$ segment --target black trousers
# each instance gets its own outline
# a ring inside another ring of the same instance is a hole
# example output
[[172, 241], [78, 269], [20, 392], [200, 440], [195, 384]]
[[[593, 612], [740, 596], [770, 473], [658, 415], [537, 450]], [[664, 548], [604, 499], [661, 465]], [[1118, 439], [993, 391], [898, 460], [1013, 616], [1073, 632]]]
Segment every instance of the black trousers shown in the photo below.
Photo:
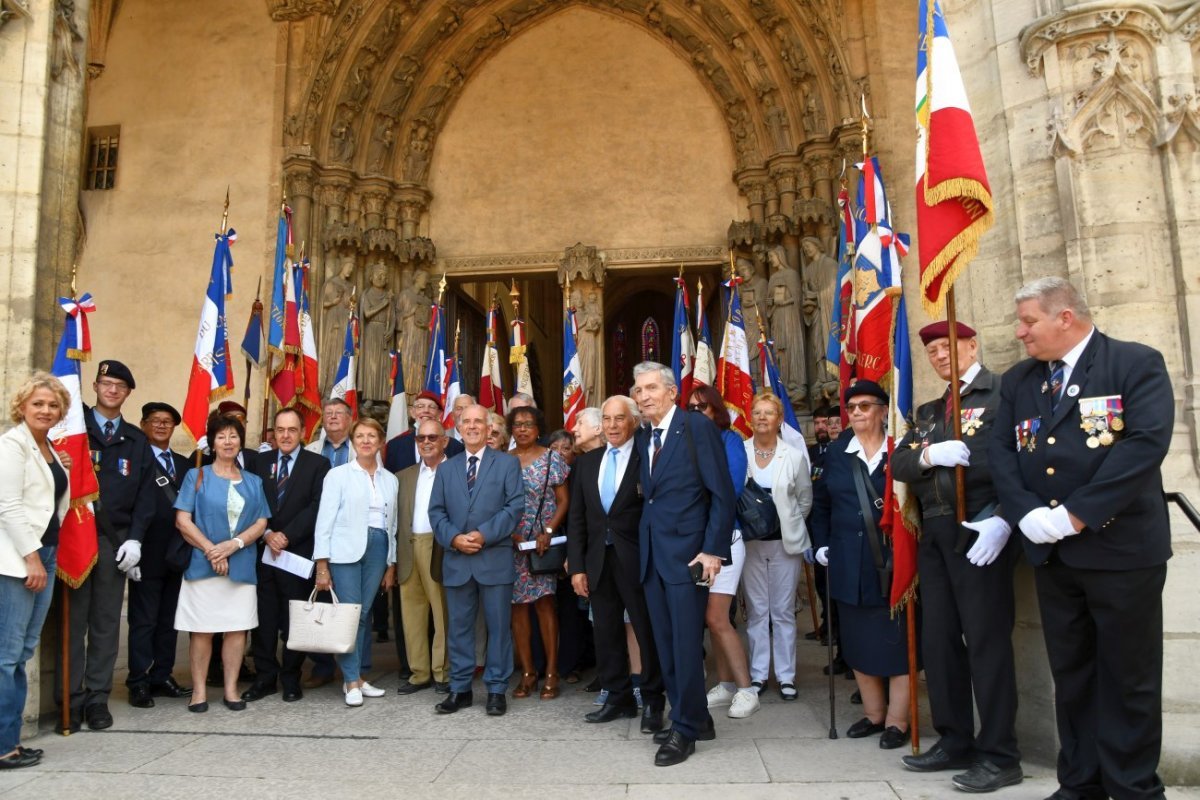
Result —
[[[925, 518], [918, 553], [923, 624], [921, 644], [933, 722], [943, 749], [954, 758], [972, 756], [1004, 768], [1020, 763], [1015, 730], [1017, 695], [1012, 639], [1015, 615], [1013, 573], [1019, 550], [1019, 531], [1015, 531], [1000, 556], [990, 565], [978, 568], [954, 550], [959, 529], [954, 517]], [[979, 706], [979, 733], [974, 732], [974, 703]]]
[[605, 560], [598, 585], [589, 587], [590, 600], [593, 612], [593, 625], [598, 675], [601, 687], [609, 692], [609, 703], [620, 705], [634, 705], [623, 613], [628, 612], [641, 655], [641, 692], [645, 705], [662, 708], [664, 691], [663, 678], [643, 588], [638, 579], [638, 564], [635, 557], [630, 564], [623, 562], [615, 547], [607, 546]]
[[296, 691], [301, 689], [300, 676], [305, 654], [287, 649], [286, 644], [289, 627], [289, 600], [306, 600], [311, 594], [314, 582], [273, 567], [259, 563], [257, 574], [257, 594], [259, 626], [251, 634], [251, 648], [256, 674], [256, 683], [263, 686], [274, 686], [279, 682], [285, 691]]
[[1049, 661], [1055, 684], [1055, 704], [1060, 747], [1057, 772], [1060, 785], [1085, 797], [1110, 797], [1121, 800], [1164, 797], [1164, 787], [1157, 773], [1162, 737], [1161, 695], [1163, 639], [1162, 593], [1167, 565], [1122, 571], [1076, 569], [1062, 564], [1054, 553], [1047, 564], [1034, 570]]
[[163, 684], [171, 677], [176, 658], [177, 632], [175, 628], [175, 614], [182, 581], [181, 573], [168, 572], [161, 577], [143, 577], [141, 581], [129, 581], [127, 613], [128, 627], [128, 667], [127, 686], [146, 685], [154, 686]]

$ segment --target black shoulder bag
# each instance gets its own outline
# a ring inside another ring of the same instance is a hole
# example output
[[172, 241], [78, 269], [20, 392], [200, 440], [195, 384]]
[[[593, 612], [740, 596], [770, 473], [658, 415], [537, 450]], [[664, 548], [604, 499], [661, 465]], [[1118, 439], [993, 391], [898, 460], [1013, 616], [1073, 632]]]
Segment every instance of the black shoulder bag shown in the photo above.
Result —
[[882, 536], [876, 524], [874, 512], [883, 509], [883, 501], [875, 491], [866, 467], [855, 454], [847, 454], [853, 461], [853, 472], [856, 492], [864, 521], [865, 531], [879, 580], [881, 594], [886, 600], [890, 595], [892, 573], [893, 569], [890, 550], [883, 541]]
[[748, 541], [762, 540], [780, 532], [780, 522], [771, 491], [761, 486], [751, 477], [747, 481], [738, 499], [737, 512], [743, 540]]
[[[529, 551], [530, 565], [530, 573], [537, 575], [552, 574], [556, 575], [564, 571], [567, 554], [565, 544], [559, 544], [550, 546], [544, 553], [539, 555], [536, 549]], [[535, 524], [540, 525], [541, 513], [544, 507], [547, 492], [550, 467], [550, 462], [553, 456], [548, 451], [546, 469], [540, 501], [534, 518]]]

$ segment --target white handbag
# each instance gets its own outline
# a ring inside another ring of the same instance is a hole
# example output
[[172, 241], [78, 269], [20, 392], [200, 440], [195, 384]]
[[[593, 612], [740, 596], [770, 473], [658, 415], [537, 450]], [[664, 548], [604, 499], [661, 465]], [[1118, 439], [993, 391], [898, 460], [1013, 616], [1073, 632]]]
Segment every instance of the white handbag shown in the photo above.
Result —
[[311, 653], [349, 653], [355, 648], [362, 606], [356, 603], [340, 603], [331, 588], [332, 603], [316, 602], [317, 589], [313, 589], [308, 600], [289, 600], [289, 630], [287, 644], [289, 650]]

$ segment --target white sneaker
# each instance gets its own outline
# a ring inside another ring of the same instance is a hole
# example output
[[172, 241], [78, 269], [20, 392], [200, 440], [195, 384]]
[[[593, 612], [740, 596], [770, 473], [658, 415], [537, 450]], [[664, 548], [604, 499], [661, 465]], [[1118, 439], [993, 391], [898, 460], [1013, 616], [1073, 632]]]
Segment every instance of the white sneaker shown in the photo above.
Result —
[[735, 692], [728, 690], [718, 683], [707, 693], [707, 704], [708, 708], [716, 708], [728, 706], [734, 701], [735, 696]]
[[365, 680], [360, 688], [362, 696], [372, 698], [385, 696], [386, 692], [385, 690], [375, 687], [367, 682]]
[[751, 689], [743, 689], [737, 691], [734, 695], [729, 709], [727, 713], [727, 717], [738, 719], [747, 718], [759, 710], [761, 704], [757, 693]]
[[358, 687], [347, 690], [345, 693], [345, 702], [347, 706], [354, 707], [359, 707], [363, 705], [363, 693]]

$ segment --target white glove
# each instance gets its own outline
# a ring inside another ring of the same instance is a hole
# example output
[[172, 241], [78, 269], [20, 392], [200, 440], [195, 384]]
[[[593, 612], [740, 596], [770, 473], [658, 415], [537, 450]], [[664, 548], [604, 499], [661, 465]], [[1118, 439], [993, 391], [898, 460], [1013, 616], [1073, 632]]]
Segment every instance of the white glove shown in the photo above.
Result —
[[829, 562], [828, 556], [829, 548], [827, 547], [821, 547], [817, 549], [815, 557], [817, 562], [823, 566], [828, 566]]
[[1056, 539], [1060, 540], [1065, 537], [1078, 534], [1070, 520], [1070, 516], [1065, 506], [1060, 505], [1048, 511], [1047, 518], [1048, 524], [1054, 529], [1057, 535]]
[[925, 462], [932, 466], [950, 467], [961, 466], [969, 466], [970, 450], [964, 442], [957, 440], [949, 440], [943, 442], [935, 443], [927, 446], [924, 450], [922, 456]]
[[135, 540], [130, 539], [121, 544], [117, 551], [116, 556], [117, 566], [120, 571], [127, 573], [131, 569], [137, 566], [140, 561], [141, 555], [141, 543]]
[[966, 555], [969, 562], [976, 566], [982, 567], [993, 563], [998, 557], [1008, 541], [1011, 531], [1009, 524], [1003, 518], [992, 516], [978, 522], [964, 522], [962, 526], [978, 532], [978, 536], [975, 542]]
[[1043, 506], [1034, 509], [1026, 514], [1019, 522], [1019, 527], [1028, 540], [1036, 544], [1050, 544], [1056, 542], [1062, 537], [1056, 533], [1054, 527], [1048, 519], [1049, 511], [1047, 507]]
[[133, 566], [127, 573], [129, 580], [136, 582], [140, 582], [141, 578], [141, 571], [139, 566]]

